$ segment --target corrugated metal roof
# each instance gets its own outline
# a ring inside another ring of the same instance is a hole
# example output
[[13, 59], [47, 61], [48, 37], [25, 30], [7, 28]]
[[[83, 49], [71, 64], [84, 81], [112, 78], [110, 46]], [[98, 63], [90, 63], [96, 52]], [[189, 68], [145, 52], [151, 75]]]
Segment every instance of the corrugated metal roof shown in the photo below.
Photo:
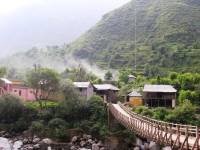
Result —
[[75, 82], [73, 83], [75, 87], [82, 88], [88, 88], [90, 84], [90, 82]]
[[93, 86], [98, 90], [108, 90], [119, 91], [119, 87], [118, 89], [116, 86], [109, 84], [97, 84]]
[[130, 74], [130, 75], [127, 76], [130, 78], [137, 78], [135, 76]]
[[7, 84], [11, 84], [13, 83], [9, 80], [5, 78], [0, 78], [0, 79], [6, 83]]
[[141, 97], [142, 96], [139, 92], [135, 91], [132, 91], [132, 92], [128, 94], [128, 96], [133, 97]]
[[176, 93], [177, 91], [173, 86], [169, 85], [145, 85], [143, 91], [144, 92], [155, 92], [170, 93]]

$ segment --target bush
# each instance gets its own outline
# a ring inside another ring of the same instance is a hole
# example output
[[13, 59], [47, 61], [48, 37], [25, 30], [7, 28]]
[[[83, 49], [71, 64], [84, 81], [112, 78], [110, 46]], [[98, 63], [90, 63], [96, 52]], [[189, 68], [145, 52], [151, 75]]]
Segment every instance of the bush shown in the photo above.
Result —
[[33, 121], [30, 127], [30, 131], [33, 133], [37, 134], [42, 135], [45, 133], [45, 127], [42, 121]]
[[165, 120], [165, 118], [169, 113], [170, 112], [166, 110], [168, 109], [164, 108], [158, 107], [160, 108], [155, 108], [153, 111], [153, 118], [159, 120]]
[[62, 127], [67, 128], [69, 126], [66, 122], [65, 120], [59, 118], [55, 118], [51, 120], [50, 120], [48, 124], [48, 127], [52, 129], [59, 128], [64, 128]]
[[87, 102], [87, 107], [91, 118], [95, 119], [93, 120], [98, 120], [105, 121], [106, 117], [107, 117], [106, 114], [107, 116], [105, 105], [104, 107], [104, 103], [101, 97], [97, 96], [92, 96]]
[[54, 116], [54, 114], [49, 110], [51, 109], [43, 109], [45, 110], [41, 110], [38, 115], [40, 120], [43, 120], [47, 122], [53, 118]]
[[22, 115], [23, 114], [24, 106], [21, 102], [19, 98], [9, 95], [7, 95], [5, 96], [0, 98], [0, 122], [3, 123], [13, 123], [18, 120], [19, 120], [19, 119]]
[[69, 142], [70, 141], [70, 137], [65, 128], [57, 128], [55, 129], [54, 129], [51, 135], [51, 138], [57, 139], [57, 140], [65, 142]]
[[37, 119], [38, 117], [38, 111], [37, 110], [33, 108], [25, 107], [23, 111], [22, 118], [27, 122], [31, 123], [32, 121]]
[[19, 133], [24, 131], [28, 129], [29, 125], [29, 124], [26, 119], [25, 121], [23, 118], [20, 118], [19, 120], [15, 122], [13, 128], [10, 129], [11, 132]]
[[177, 107], [166, 116], [166, 121], [175, 123], [188, 124], [196, 125], [197, 121], [195, 114], [196, 114], [196, 108], [195, 106], [190, 103], [192, 102], [186, 101], [184, 103]]
[[143, 106], [139, 106], [141, 107], [137, 107], [134, 111], [134, 112], [143, 116], [152, 117], [153, 115], [153, 111], [147, 107]]
[[50, 133], [49, 131], [49, 136], [52, 138], [54, 138], [60, 141], [66, 141], [66, 140], [68, 141], [70, 139], [68, 134], [66, 130], [66, 128], [70, 127], [69, 126], [63, 119], [57, 118], [52, 119], [51, 121], [49, 121], [48, 125], [49, 129]]

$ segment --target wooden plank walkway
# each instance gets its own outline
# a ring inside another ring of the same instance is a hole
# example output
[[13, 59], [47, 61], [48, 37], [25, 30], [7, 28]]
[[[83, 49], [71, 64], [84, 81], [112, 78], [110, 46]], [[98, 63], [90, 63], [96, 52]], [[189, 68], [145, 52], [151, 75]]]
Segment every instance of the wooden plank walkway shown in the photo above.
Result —
[[199, 135], [200, 135], [199, 128], [196, 126], [177, 124], [169, 123], [152, 119], [150, 118], [139, 115], [131, 111], [131, 110], [120, 103], [116, 104], [111, 104], [110, 102], [109, 106], [109, 110], [117, 120], [124, 126], [131, 131], [135, 133], [139, 136], [153, 141], [159, 144], [170, 146], [174, 149], [176, 148], [180, 149], [197, 150], [200, 148], [200, 144]]

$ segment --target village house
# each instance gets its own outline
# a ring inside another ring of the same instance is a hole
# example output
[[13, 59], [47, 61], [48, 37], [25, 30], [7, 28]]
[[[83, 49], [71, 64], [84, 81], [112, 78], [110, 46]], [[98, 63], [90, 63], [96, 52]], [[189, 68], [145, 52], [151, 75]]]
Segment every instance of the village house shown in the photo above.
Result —
[[169, 85], [145, 85], [143, 91], [143, 100], [145, 105], [151, 107], [170, 107], [174, 108], [176, 104], [176, 95], [177, 91], [173, 86]]
[[142, 95], [138, 92], [135, 90], [132, 91], [132, 92], [128, 94], [128, 100], [130, 104], [134, 107], [141, 106], [143, 103]]
[[17, 80], [10, 81], [10, 80], [3, 78], [1, 78], [0, 81], [0, 96], [4, 95], [5, 94], [11, 94], [19, 97], [23, 100], [34, 101], [35, 99], [34, 90], [31, 88], [24, 86], [23, 81]]
[[95, 93], [103, 98], [103, 99], [105, 103], [110, 102], [116, 103], [117, 101], [117, 94], [119, 90], [120, 89], [115, 86], [111, 84], [96, 84], [94, 85], [95, 89]]
[[12, 90], [12, 82], [7, 79], [3, 78], [0, 78], [0, 96], [5, 95], [3, 94], [10, 93]]
[[136, 77], [135, 76], [130, 74], [129, 76], [128, 74], [128, 82], [131, 82], [136, 80]]
[[73, 83], [75, 87], [76, 88], [77, 88], [80, 93], [80, 95], [86, 98], [86, 99], [90, 99], [93, 95], [94, 93], [94, 89], [93, 85], [89, 82], [75, 82]]

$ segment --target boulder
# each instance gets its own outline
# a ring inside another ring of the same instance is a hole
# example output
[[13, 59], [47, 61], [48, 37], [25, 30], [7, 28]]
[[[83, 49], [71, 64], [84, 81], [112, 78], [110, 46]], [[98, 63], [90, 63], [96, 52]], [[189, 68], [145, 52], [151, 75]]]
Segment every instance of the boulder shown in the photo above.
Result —
[[172, 148], [168, 146], [167, 147], [163, 147], [162, 150], [172, 150]]
[[148, 143], [144, 143], [144, 150], [150, 149], [149, 148], [149, 144]]
[[53, 142], [51, 139], [47, 138], [46, 138], [42, 140], [41, 143], [46, 144], [52, 144]]
[[81, 147], [83, 147], [87, 144], [86, 143], [85, 141], [81, 141], [80, 144]]
[[100, 147], [103, 147], [103, 145], [102, 141], [100, 141], [96, 144]]
[[91, 138], [90, 140], [89, 138], [88, 143], [93, 144], [94, 142]]
[[33, 139], [33, 144], [38, 144], [36, 143], [40, 142], [40, 138], [36, 137]]
[[33, 147], [34, 150], [36, 150], [40, 149], [40, 144], [35, 144]]
[[92, 150], [100, 150], [99, 146], [97, 144], [93, 144], [92, 146]]
[[23, 146], [23, 142], [21, 141], [17, 141], [15, 142], [14, 142], [13, 146], [13, 150], [17, 150], [21, 148]]
[[87, 134], [83, 134], [82, 138], [83, 136], [83, 139], [87, 140], [88, 139], [88, 135]]
[[149, 145], [149, 150], [160, 150], [160, 146], [154, 142], [152, 140]]
[[92, 136], [91, 135], [87, 135], [87, 139], [92, 139]]
[[140, 146], [144, 144], [143, 143], [141, 139], [140, 138], [136, 138], [136, 145]]
[[77, 142], [78, 141], [78, 137], [76, 136], [74, 136], [71, 141], [73, 143]]
[[134, 149], [132, 150], [140, 150], [140, 147], [134, 147]]
[[76, 147], [75, 146], [71, 146], [70, 149], [71, 150], [76, 150]]

